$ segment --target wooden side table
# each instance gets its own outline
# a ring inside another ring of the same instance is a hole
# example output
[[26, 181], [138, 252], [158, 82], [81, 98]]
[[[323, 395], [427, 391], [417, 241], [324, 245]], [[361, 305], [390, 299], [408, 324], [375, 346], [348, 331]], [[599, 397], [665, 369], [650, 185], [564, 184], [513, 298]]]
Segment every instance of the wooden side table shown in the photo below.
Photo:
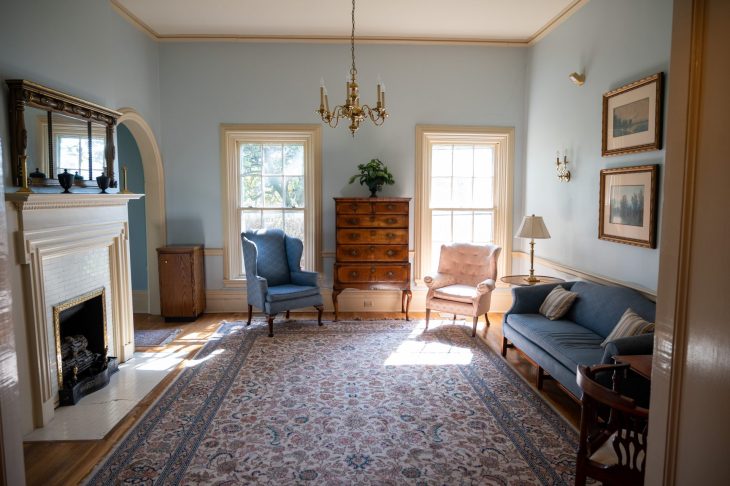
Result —
[[561, 283], [566, 281], [560, 278], [547, 276], [538, 275], [534, 276], [540, 280], [536, 282], [531, 282], [526, 279], [530, 276], [528, 275], [509, 275], [501, 278], [500, 280], [505, 283], [512, 285], [521, 286], [527, 286], [543, 284], [548, 284]]

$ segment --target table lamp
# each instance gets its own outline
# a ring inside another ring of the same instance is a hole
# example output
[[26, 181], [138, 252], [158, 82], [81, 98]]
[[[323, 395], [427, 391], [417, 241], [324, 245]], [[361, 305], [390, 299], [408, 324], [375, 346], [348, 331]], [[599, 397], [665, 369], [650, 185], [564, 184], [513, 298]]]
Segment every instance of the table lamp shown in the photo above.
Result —
[[541, 216], [537, 216], [533, 215], [524, 217], [517, 233], [515, 237], [526, 238], [530, 238], [530, 268], [529, 275], [525, 280], [532, 283], [539, 282], [540, 280], [534, 276], [534, 239], [549, 239], [550, 235], [545, 225]]

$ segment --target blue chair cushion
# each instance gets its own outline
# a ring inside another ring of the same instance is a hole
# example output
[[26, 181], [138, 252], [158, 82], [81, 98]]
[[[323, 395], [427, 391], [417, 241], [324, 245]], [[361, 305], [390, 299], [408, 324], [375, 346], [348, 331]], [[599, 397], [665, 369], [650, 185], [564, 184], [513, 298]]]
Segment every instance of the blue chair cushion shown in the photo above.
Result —
[[[570, 290], [579, 295], [564, 318], [592, 331], [604, 338], [609, 335], [627, 308], [632, 308], [636, 313], [649, 322], [655, 322], [655, 303], [649, 300], [634, 290], [623, 287], [614, 287], [579, 281], [574, 284]], [[599, 360], [589, 364], [599, 363]]]
[[269, 287], [282, 285], [290, 283], [290, 271], [287, 259], [284, 231], [277, 229], [249, 231], [244, 233], [244, 236], [255, 244], [257, 252], [256, 273], [267, 280]]
[[575, 372], [578, 364], [595, 364], [601, 362], [604, 350], [601, 346], [603, 337], [588, 329], [571, 321], [563, 319], [551, 321], [538, 314], [510, 314], [506, 325], [510, 326], [514, 332], [521, 334], [547, 352], [554, 359], [570, 370]]
[[319, 287], [294, 285], [290, 284], [283, 284], [285, 285], [271, 286], [268, 289], [268, 293], [266, 296], [266, 302], [277, 302], [300, 298], [319, 295]]

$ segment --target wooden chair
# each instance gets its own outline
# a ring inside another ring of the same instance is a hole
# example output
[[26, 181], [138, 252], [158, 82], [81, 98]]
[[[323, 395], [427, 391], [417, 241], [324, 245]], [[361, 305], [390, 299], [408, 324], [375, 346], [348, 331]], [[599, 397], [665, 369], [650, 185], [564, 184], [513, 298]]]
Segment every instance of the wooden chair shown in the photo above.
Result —
[[[626, 363], [618, 365], [598, 365], [592, 366], [578, 365], [577, 382], [582, 390], [582, 407], [579, 445], [576, 464], [576, 485], [585, 485], [587, 476], [600, 481], [607, 485], [642, 485], [644, 481], [647, 441], [648, 409], [637, 406], [635, 400], [621, 394], [621, 386], [629, 367]], [[610, 383], [613, 379], [613, 389], [608, 388], [601, 383]]]

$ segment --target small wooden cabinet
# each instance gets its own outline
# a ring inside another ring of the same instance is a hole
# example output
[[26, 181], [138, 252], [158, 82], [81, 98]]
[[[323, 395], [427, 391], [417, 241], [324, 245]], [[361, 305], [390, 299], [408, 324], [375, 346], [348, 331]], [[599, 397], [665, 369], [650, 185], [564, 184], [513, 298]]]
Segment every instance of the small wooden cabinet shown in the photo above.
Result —
[[205, 288], [204, 253], [202, 245], [173, 245], [157, 249], [161, 306], [161, 314], [168, 320], [195, 320], [206, 308]]
[[336, 213], [336, 261], [334, 266], [333, 299], [336, 321], [338, 310], [337, 296], [346, 288], [387, 290], [401, 290], [402, 311], [408, 320], [408, 310], [412, 296], [410, 288], [410, 265], [408, 257], [409, 237], [409, 198], [334, 198]]

